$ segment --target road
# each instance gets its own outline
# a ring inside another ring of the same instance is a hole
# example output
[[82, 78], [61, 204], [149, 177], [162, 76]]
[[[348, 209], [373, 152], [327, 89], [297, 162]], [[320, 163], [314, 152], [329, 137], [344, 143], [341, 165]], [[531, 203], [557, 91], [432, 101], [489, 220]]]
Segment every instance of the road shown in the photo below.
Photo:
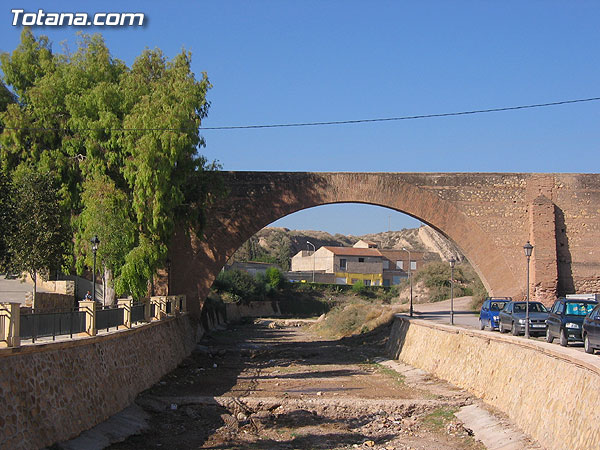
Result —
[[[431, 320], [439, 323], [450, 324], [450, 300], [446, 300], [441, 302], [418, 304], [414, 304], [414, 314], [416, 318], [427, 320]], [[463, 328], [475, 329], [479, 330], [479, 314], [469, 308], [473, 297], [467, 296], [454, 299], [454, 324]], [[583, 343], [571, 343], [564, 350], [568, 352], [584, 353]], [[543, 337], [530, 337], [530, 339], [541, 342], [545, 342], [545, 338]], [[499, 333], [499, 331], [493, 331], [486, 327], [484, 332], [491, 333]], [[555, 339], [553, 344], [547, 344], [553, 346], [559, 346], [558, 339]], [[520, 339], [525, 339], [522, 335]]]

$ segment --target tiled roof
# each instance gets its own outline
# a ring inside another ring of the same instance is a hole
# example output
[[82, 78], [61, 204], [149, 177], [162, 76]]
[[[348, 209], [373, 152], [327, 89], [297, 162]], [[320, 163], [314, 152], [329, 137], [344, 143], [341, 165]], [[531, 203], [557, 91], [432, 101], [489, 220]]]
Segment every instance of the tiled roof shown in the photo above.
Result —
[[324, 246], [324, 248], [330, 251], [336, 255], [345, 256], [354, 256], [377, 257], [381, 257], [381, 254], [378, 249], [370, 248], [365, 248], [343, 247]]

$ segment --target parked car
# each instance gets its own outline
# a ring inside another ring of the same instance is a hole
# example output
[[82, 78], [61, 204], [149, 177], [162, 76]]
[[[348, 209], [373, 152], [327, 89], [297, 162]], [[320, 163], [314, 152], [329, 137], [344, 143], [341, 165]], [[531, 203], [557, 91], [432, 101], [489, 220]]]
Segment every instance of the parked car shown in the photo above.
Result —
[[480, 323], [480, 329], [484, 330], [487, 325], [491, 329], [498, 329], [499, 323], [499, 313], [512, 298], [510, 297], [487, 297], [483, 303], [480, 311], [480, 315], [479, 319]]
[[594, 350], [600, 348], [600, 304], [595, 306], [595, 307], [584, 319], [582, 327], [582, 332], [585, 352], [590, 354], [594, 353]]
[[[516, 302], [512, 301], [507, 303], [503, 309], [499, 314], [499, 332], [504, 333], [511, 331], [514, 336], [524, 334], [525, 330], [526, 302]], [[546, 321], [548, 317], [548, 311], [542, 303], [538, 302], [529, 302], [529, 332], [531, 336], [536, 335], [544, 335], [546, 331]]]
[[578, 300], [559, 298], [555, 302], [551, 309], [547, 320], [546, 341], [550, 343], [553, 342], [554, 338], [558, 337], [561, 346], [567, 346], [569, 342], [583, 342], [582, 331], [582, 326], [586, 315], [593, 310], [598, 303], [592, 300]]

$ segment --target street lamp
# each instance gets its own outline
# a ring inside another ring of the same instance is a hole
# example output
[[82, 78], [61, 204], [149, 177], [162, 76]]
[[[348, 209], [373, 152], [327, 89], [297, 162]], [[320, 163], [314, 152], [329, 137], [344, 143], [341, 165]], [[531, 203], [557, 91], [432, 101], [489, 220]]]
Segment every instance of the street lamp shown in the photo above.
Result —
[[525, 330], [525, 338], [529, 339], [529, 304], [530, 288], [529, 284], [530, 284], [529, 280], [530, 276], [530, 260], [532, 253], [534, 247], [533, 247], [529, 241], [528, 241], [523, 247], [527, 261], [527, 274], [526, 307]]
[[402, 248], [402, 250], [407, 252], [409, 257], [408, 264], [408, 274], [410, 289], [410, 299], [409, 314], [411, 318], [413, 315], [413, 292], [412, 285], [411, 264], [411, 252], [405, 248]]
[[451, 325], [454, 325], [454, 318], [453, 297], [453, 282], [454, 284], [453, 275], [453, 271], [456, 261], [456, 259], [452, 256], [449, 261], [451, 269], [451, 275], [450, 279], [451, 287], [451, 293], [450, 314], [450, 321]]
[[316, 249], [315, 245], [310, 242], [311, 241], [306, 241], [307, 243], [313, 247], [313, 264], [312, 279], [313, 284], [315, 281], [315, 257]]
[[166, 261], [167, 269], [167, 273], [168, 277], [167, 282], [167, 295], [170, 295], [171, 276], [171, 261], [168, 257]]
[[96, 278], [96, 258], [98, 246], [100, 242], [99, 238], [95, 234], [94, 236], [91, 240], [92, 248], [94, 256], [93, 263], [93, 300], [95, 303], [96, 297], [96, 290], [95, 286]]

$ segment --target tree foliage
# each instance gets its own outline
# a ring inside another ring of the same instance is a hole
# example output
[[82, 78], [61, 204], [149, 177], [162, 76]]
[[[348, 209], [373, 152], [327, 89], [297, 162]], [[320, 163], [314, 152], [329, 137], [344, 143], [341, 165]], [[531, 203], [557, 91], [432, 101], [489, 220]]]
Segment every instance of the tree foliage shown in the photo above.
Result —
[[79, 271], [90, 262], [89, 239], [97, 233], [101, 241], [98, 253], [101, 264], [114, 272], [117, 292], [140, 296], [146, 293], [148, 281], [166, 259], [167, 245], [176, 224], [181, 221], [196, 228], [203, 222], [203, 208], [220, 186], [211, 173], [219, 166], [207, 162], [198, 152], [205, 142], [199, 134], [199, 126], [208, 113], [207, 90], [211, 87], [205, 72], [197, 80], [191, 69], [191, 53], [183, 51], [169, 61], [159, 49], [143, 51], [130, 68], [123, 62], [113, 57], [101, 36], [80, 34], [75, 52], [53, 53], [50, 42], [43, 36], [37, 38], [25, 27], [19, 45], [11, 54], [5, 53], [0, 58], [5, 83], [17, 97], [0, 114], [0, 122], [6, 126], [0, 135], [0, 170], [10, 177], [23, 166], [33, 167], [38, 173], [51, 173], [58, 186], [60, 206], [70, 214], [75, 255]]
[[12, 217], [9, 227], [10, 231], [7, 235], [7, 253], [9, 257], [9, 266], [10, 270], [26, 271], [35, 279], [37, 273], [45, 269], [53, 269], [60, 268], [67, 252], [69, 238], [60, 209], [58, 186], [55, 180], [49, 174], [36, 172], [32, 169], [21, 167], [14, 175], [13, 180], [11, 201], [9, 207]]

